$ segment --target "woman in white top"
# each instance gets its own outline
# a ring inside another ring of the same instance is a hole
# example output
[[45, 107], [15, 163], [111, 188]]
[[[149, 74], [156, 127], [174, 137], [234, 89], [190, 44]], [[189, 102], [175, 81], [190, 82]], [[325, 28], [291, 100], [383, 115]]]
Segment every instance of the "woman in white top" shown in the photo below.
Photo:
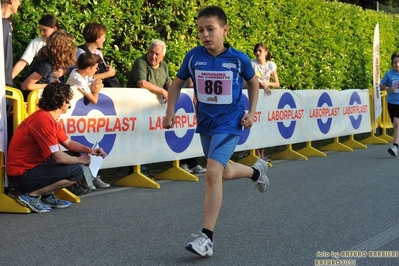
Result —
[[[264, 43], [260, 42], [255, 45], [254, 50], [254, 55], [256, 56], [256, 60], [252, 60], [252, 65], [255, 71], [255, 75], [256, 75], [259, 81], [260, 85], [260, 89], [264, 89], [267, 96], [271, 94], [270, 88], [279, 88], [280, 87], [277, 71], [277, 65], [271, 61], [271, 55]], [[261, 158], [267, 161], [271, 160], [264, 156], [264, 149], [256, 149], [256, 155]]]
[[[40, 19], [38, 23], [41, 37], [33, 39], [29, 44], [24, 53], [18, 62], [14, 66], [12, 70], [12, 77], [13, 79], [24, 69], [26, 65], [30, 65], [40, 49], [46, 45], [46, 41], [49, 36], [55, 31], [59, 29], [59, 25], [58, 21], [53, 15], [47, 14]], [[59, 73], [60, 75], [63, 73]]]

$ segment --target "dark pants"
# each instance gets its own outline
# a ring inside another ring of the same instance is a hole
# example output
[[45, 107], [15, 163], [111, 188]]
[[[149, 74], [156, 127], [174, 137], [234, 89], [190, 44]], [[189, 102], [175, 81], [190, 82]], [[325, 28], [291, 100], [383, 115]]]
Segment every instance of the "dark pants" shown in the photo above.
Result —
[[46, 162], [38, 165], [32, 169], [26, 171], [23, 175], [19, 176], [8, 176], [9, 187], [13, 188], [19, 191], [28, 193], [39, 189], [55, 183], [61, 180], [78, 181], [83, 179], [83, 169], [81, 164], [64, 164], [56, 163], [50, 156], [46, 161]]

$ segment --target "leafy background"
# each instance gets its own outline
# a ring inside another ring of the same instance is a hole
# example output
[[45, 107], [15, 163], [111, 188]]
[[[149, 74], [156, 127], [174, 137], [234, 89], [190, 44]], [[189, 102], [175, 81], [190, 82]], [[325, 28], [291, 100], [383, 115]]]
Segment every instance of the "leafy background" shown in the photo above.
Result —
[[[196, 16], [200, 8], [213, 4], [223, 7], [229, 19], [229, 33], [226, 40], [234, 47], [243, 51], [253, 58], [253, 47], [258, 42], [264, 42], [270, 50], [277, 65], [281, 87], [288, 89], [347, 89], [372, 87], [372, 43], [375, 24], [380, 23], [381, 53], [381, 74], [390, 69], [390, 57], [398, 48], [399, 16], [371, 10], [364, 10], [357, 6], [334, 1], [312, 0], [227, 0], [221, 1], [187, 0], [148, 0], [144, 1], [118, 0], [64, 0], [52, 1], [34, 0], [23, 1], [18, 14], [13, 17], [14, 62], [18, 60], [31, 39], [39, 35], [37, 22], [43, 14], [52, 14], [58, 18], [63, 28], [75, 36], [76, 45], [83, 43], [82, 30], [88, 22], [100, 22], [107, 28], [107, 40], [103, 49], [106, 61], [116, 67], [118, 76], [124, 85], [135, 59], [145, 53], [150, 41], [156, 38], [164, 40], [167, 44], [167, 55], [165, 59], [169, 66], [171, 76], [174, 77], [186, 52], [193, 47], [199, 44], [196, 27]], [[23, 80], [23, 73], [16, 80], [18, 84]]]

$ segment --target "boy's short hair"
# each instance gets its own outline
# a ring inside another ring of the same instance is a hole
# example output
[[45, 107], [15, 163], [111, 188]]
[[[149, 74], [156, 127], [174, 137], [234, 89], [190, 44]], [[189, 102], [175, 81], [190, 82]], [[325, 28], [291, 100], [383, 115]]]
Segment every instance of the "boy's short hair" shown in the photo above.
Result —
[[223, 9], [217, 6], [208, 6], [199, 11], [197, 18], [198, 19], [202, 17], [216, 17], [219, 21], [221, 26], [223, 26], [227, 25], [227, 17]]
[[87, 44], [88, 43], [93, 43], [102, 35], [106, 33], [106, 27], [101, 24], [92, 22], [87, 24], [83, 31], [83, 36]]
[[100, 56], [96, 54], [83, 53], [78, 57], [77, 62], [77, 68], [80, 70], [87, 69], [85, 68], [91, 67], [100, 62], [101, 58]]

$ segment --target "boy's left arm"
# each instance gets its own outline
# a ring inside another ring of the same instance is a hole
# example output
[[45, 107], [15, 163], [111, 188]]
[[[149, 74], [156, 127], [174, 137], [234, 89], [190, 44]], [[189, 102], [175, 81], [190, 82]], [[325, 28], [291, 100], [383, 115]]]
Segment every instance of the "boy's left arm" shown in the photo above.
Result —
[[241, 120], [241, 125], [246, 129], [251, 127], [253, 123], [256, 110], [256, 106], [258, 101], [259, 89], [259, 82], [255, 75], [251, 78], [251, 79], [247, 81], [247, 87], [249, 102], [249, 109], [248, 113], [245, 114]]

